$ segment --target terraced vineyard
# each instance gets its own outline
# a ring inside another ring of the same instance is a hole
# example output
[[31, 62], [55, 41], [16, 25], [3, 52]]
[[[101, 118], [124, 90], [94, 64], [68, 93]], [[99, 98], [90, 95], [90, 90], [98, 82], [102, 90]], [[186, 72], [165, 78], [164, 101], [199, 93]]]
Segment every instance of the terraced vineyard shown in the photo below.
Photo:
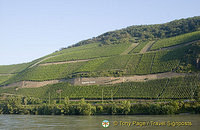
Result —
[[58, 90], [62, 90], [62, 98], [66, 97], [75, 98], [90, 98], [101, 99], [102, 97], [102, 89], [103, 91], [103, 97], [106, 98], [111, 98], [113, 95], [113, 98], [141, 98], [145, 99], [156, 98], [173, 98], [184, 99], [193, 97], [195, 92], [198, 85], [200, 85], [200, 77], [198, 76], [186, 76], [188, 77], [184, 77], [168, 79], [155, 80], [144, 82], [130, 82], [112, 85], [90, 86], [71, 86], [70, 84], [66, 83], [60, 83], [43, 87], [37, 88], [21, 88], [16, 91], [15, 88], [5, 88], [7, 89], [0, 88], [0, 94], [5, 92], [13, 94], [23, 95], [42, 98], [47, 98], [50, 92], [52, 98], [59, 98], [59, 94], [57, 92]]
[[197, 88], [198, 85], [199, 87], [200, 78], [198, 77], [191, 76], [189, 77], [181, 78], [180, 81], [177, 79], [171, 79], [169, 83], [167, 85], [163, 92], [160, 96], [162, 98], [193, 98], [195, 94], [195, 92]]
[[139, 63], [137, 68], [136, 69], [135, 73], [138, 74], [150, 74], [151, 69], [151, 65], [154, 59], [155, 53], [146, 53], [148, 54], [143, 54], [141, 59]]
[[[199, 28], [200, 17], [194, 17], [187, 20], [180, 20], [181, 22], [176, 21], [164, 24], [154, 25], [136, 26], [106, 33], [94, 38], [82, 41], [70, 47], [62, 49], [53, 53], [28, 63], [14, 65], [0, 66], [0, 87], [21, 81], [36, 81], [58, 80], [85, 77], [101, 77], [102, 82], [105, 77], [122, 77], [123, 82], [125, 76], [133, 78], [136, 75], [144, 75], [149, 78], [151, 74], [155, 74], [152, 79], [159, 79], [146, 82], [146, 78], [141, 80], [145, 82], [130, 82], [119, 84], [105, 86], [101, 85], [97, 86], [72, 86], [66, 83], [61, 83], [38, 88], [15, 89], [15, 87], [7, 88], [0, 88], [0, 93], [7, 93], [46, 98], [47, 98], [50, 91], [52, 98], [57, 98], [57, 90], [61, 88], [63, 97], [68, 96], [71, 98], [101, 98], [103, 88], [104, 92], [104, 98], [111, 98], [111, 94], [115, 98], [191, 98], [192, 93], [194, 92], [199, 84], [199, 79], [195, 77], [189, 77], [181, 78], [182, 74], [175, 74], [181, 77], [179, 78], [167, 79], [161, 79], [155, 76], [159, 73], [169, 74], [180, 73], [185, 73], [182, 75], [194, 75], [200, 72], [200, 65], [199, 61], [200, 57], [200, 33]], [[25, 85], [16, 84], [20, 87]], [[128, 81], [139, 81], [137, 80], [130, 80]], [[115, 83], [120, 83], [116, 81]]]
[[0, 74], [0, 84], [8, 80], [12, 75], [8, 75], [2, 76]]
[[[69, 49], [66, 49], [66, 51], [63, 51], [53, 54], [58, 56], [50, 58], [42, 62], [44, 63], [53, 62], [57, 62], [73, 60], [84, 59], [88, 59], [102, 57], [106, 57], [116, 55], [118, 55], [125, 51], [124, 50], [128, 49], [129, 46], [131, 46], [131, 44], [121, 44], [100, 46], [99, 45], [98, 43], [94, 43], [93, 42], [94, 46], [90, 48], [86, 47], [87, 48], [81, 47], [81, 49], [76, 49], [73, 51], [67, 51]], [[77, 48], [79, 48], [78, 46]], [[58, 53], [59, 55], [57, 55]]]
[[113, 76], [119, 75], [117, 76], [135, 75], [133, 74], [139, 75], [152, 74], [164, 72], [175, 71], [176, 69], [183, 60], [185, 56], [188, 49], [189, 50], [191, 46], [192, 45], [190, 45], [182, 47], [171, 50], [166, 50], [146, 53], [142, 54], [126, 55], [122, 55], [107, 57], [93, 59], [89, 61], [73, 63], [62, 64], [58, 64], [42, 66], [38, 65], [27, 69], [18, 74], [7, 81], [7, 84], [25, 80], [30, 81], [40, 81], [57, 79], [61, 79], [72, 78], [72, 76], [78, 77], [77, 76], [79, 75], [83, 77], [86, 76], [98, 77], [101, 76]]
[[65, 78], [70, 74], [79, 68], [85, 63], [81, 62], [78, 62], [80, 63], [66, 64], [57, 65], [43, 66], [39, 66], [28, 69], [22, 72], [18, 75], [8, 80], [10, 82], [15, 82], [23, 80], [32, 81], [42, 81], [47, 80], [60, 79]]
[[16, 73], [21, 71], [28, 67], [30, 64], [26, 63], [22, 63], [24, 64], [9, 65], [0, 65], [0, 74], [7, 74]]
[[159, 40], [153, 44], [152, 48], [150, 49], [152, 50], [156, 50], [166, 47], [168, 47], [181, 44], [191, 42], [196, 40], [200, 40], [200, 31], [196, 31], [198, 32], [194, 32], [181, 35], [174, 37], [163, 39]]
[[129, 53], [129, 54], [134, 53], [139, 53], [145, 46], [146, 45], [148, 44], [147, 40], [146, 42], [143, 42], [139, 44], [130, 52]]

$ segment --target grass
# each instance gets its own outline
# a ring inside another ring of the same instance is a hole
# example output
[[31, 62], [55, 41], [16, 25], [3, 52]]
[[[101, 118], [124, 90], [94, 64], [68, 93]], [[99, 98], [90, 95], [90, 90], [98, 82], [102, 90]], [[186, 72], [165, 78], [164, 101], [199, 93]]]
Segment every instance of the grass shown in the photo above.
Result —
[[195, 31], [197, 32], [188, 33], [181, 35], [173, 37], [163, 39], [159, 40], [153, 44], [152, 48], [150, 49], [153, 50], [157, 50], [163, 48], [172, 46], [186, 43], [191, 42], [196, 40], [200, 40], [200, 31]]

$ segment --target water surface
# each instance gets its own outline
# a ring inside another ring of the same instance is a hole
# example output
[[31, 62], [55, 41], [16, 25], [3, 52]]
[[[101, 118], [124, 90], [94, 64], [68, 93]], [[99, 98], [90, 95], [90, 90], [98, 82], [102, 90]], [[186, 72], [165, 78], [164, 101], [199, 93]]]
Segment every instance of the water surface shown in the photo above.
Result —
[[[120, 130], [127, 129], [148, 130], [160, 130], [158, 129], [166, 130], [170, 129], [183, 130], [200, 130], [200, 115], [145, 115], [113, 116], [60, 116], [53, 116], [27, 115], [0, 115], [0, 129], [46, 129], [50, 130], [57, 129], [61, 130], [64, 129], [71, 130], [75, 129], [80, 130], [92, 130], [107, 129], [102, 126], [102, 121], [107, 119], [110, 123], [109, 129]], [[158, 122], [169, 122], [167, 121], [174, 122], [172, 121], [181, 122], [191, 122], [193, 126], [162, 126], [150, 125], [142, 126], [138, 126], [134, 125], [128, 126], [128, 123], [124, 123], [126, 122], [130, 122], [132, 123], [133, 121], [140, 122], [151, 122], [149, 121]], [[115, 126], [114, 124], [115, 121]]]

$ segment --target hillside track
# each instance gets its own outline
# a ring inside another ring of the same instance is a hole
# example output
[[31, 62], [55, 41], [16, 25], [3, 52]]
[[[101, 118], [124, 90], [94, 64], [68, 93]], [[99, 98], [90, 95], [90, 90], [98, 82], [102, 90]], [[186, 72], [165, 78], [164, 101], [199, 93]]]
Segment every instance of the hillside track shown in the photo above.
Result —
[[8, 73], [10, 74], [0, 74], [0, 76], [10, 76], [14, 74], [12, 74]]
[[37, 62], [29, 67], [27, 68], [31, 68], [35, 66], [48, 59], [54, 57], [58, 55], [52, 55], [54, 56], [50, 56], [43, 59]]
[[162, 48], [156, 51], [169, 50], [181, 47], [187, 46], [197, 42], [200, 42], [200, 40], [196, 40], [198, 41], [194, 41], [186, 43], [176, 45], [163, 48]]
[[50, 65], [63, 64], [72, 63], [85, 62], [92, 60], [94, 59], [85, 59], [83, 60], [75, 60], [71, 61], [59, 62], [55, 62], [47, 63], [39, 64], [39, 66], [45, 66]]

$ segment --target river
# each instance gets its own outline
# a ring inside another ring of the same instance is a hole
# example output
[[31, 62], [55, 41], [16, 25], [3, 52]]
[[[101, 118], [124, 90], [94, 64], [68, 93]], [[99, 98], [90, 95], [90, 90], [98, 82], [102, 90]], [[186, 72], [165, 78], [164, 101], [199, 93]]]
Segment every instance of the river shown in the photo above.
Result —
[[[107, 129], [102, 126], [102, 121], [104, 120], [108, 120], [109, 124], [108, 128], [110, 129], [123, 130], [127, 129], [148, 130], [160, 130], [158, 129], [167, 130], [171, 129], [182, 130], [200, 130], [200, 115], [194, 115], [187, 114], [183, 115], [139, 115], [117, 116], [109, 116], [105, 115], [99, 116], [57, 116], [53, 115], [48, 116], [34, 115], [0, 115], [0, 129], [42, 129], [55, 130], [53, 129], [60, 130], [64, 129], [67, 130], [92, 130]], [[173, 121], [178, 122], [182, 122], [182, 125], [184, 124], [184, 126], [169, 126], [169, 125], [173, 125]], [[136, 126], [140, 124], [142, 126]], [[159, 122], [159, 127], [158, 125]]]

